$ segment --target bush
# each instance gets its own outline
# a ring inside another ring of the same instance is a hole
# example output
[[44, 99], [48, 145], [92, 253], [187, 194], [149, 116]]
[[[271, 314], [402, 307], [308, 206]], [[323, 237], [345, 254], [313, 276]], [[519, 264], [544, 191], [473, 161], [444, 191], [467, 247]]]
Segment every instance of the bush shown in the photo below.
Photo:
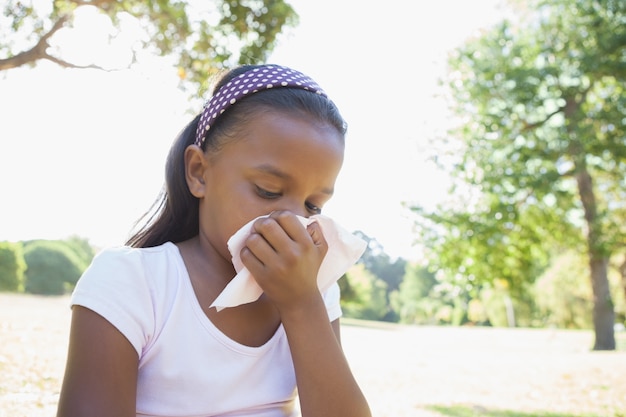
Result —
[[443, 319], [449, 315], [449, 310], [443, 302], [443, 300], [431, 296], [431, 292], [436, 285], [437, 281], [434, 274], [425, 267], [419, 264], [412, 263], [406, 265], [404, 277], [398, 291], [392, 292], [391, 304], [398, 315], [401, 323], [418, 324], [434, 324]]
[[78, 280], [84, 269], [83, 267], [84, 263], [68, 245], [61, 241], [36, 241], [28, 244], [25, 248], [24, 257], [27, 264], [25, 286], [25, 291], [32, 294], [61, 295], [73, 287]]
[[479, 300], [487, 319], [487, 323], [482, 323], [497, 327], [529, 327], [537, 324], [535, 317], [537, 316], [535, 302], [532, 288], [525, 286], [520, 286], [521, 291], [511, 292], [507, 282], [503, 280], [495, 280], [490, 285], [486, 285], [479, 291]]
[[486, 315], [490, 324], [495, 327], [514, 327], [514, 321], [511, 316], [511, 304], [510, 297], [507, 291], [500, 287], [492, 288], [488, 287], [480, 290], [480, 299], [485, 310]]
[[546, 271], [535, 284], [536, 300], [545, 324], [561, 328], [578, 329], [592, 329], [593, 325], [591, 320], [593, 304], [591, 289], [589, 285], [588, 270], [584, 256], [573, 252], [567, 252], [557, 257]]
[[23, 290], [24, 280], [24, 272], [26, 268], [22, 246], [20, 243], [0, 242], [0, 291], [7, 291], [20, 292]]
[[483, 303], [480, 299], [475, 298], [470, 300], [467, 307], [467, 313], [468, 321], [473, 324], [482, 325], [487, 324], [488, 320], [487, 312]]
[[87, 268], [93, 259], [95, 255], [95, 251], [87, 239], [76, 236], [72, 236], [64, 241], [63, 242], [72, 249], [80, 260], [81, 264], [80, 265], [82, 271]]
[[388, 312], [386, 300], [386, 286], [384, 282], [378, 279], [361, 264], [356, 264], [346, 273], [346, 277], [349, 281], [353, 296], [349, 299], [342, 300], [342, 306], [345, 317], [369, 320], [382, 320]]

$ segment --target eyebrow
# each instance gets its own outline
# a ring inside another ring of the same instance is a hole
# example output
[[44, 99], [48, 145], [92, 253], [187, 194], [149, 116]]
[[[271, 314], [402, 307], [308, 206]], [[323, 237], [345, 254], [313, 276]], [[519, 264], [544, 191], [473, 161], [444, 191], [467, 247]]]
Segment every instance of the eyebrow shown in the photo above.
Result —
[[[262, 164], [254, 167], [255, 170], [260, 171], [287, 181], [293, 180], [293, 177], [289, 174], [279, 169], [272, 165], [268, 164]], [[334, 188], [323, 188], [321, 191], [325, 194], [332, 196], [334, 193]]]

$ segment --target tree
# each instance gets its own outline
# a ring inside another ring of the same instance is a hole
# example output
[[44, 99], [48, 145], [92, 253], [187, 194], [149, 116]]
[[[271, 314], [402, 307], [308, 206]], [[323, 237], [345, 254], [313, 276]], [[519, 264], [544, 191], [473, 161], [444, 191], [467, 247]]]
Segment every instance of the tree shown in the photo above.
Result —
[[90, 243], [88, 239], [77, 236], [72, 236], [62, 241], [74, 251], [80, 261], [80, 267], [82, 271], [87, 268], [93, 259], [95, 255], [95, 251], [93, 247]]
[[352, 298], [342, 300], [342, 307], [346, 317], [369, 320], [382, 320], [388, 313], [389, 309], [385, 296], [386, 288], [384, 282], [378, 279], [361, 264], [355, 264], [346, 274], [349, 279], [350, 285], [354, 295]]
[[536, 283], [536, 301], [539, 308], [548, 325], [554, 325], [564, 328], [588, 328], [592, 325], [590, 313], [592, 308], [592, 291], [585, 278], [585, 260], [575, 253], [569, 252], [556, 257], [552, 264], [539, 279]]
[[391, 307], [391, 294], [399, 289], [404, 277], [407, 261], [402, 258], [398, 258], [392, 261], [389, 255], [384, 252], [384, 248], [380, 244], [375, 238], [371, 238], [361, 231], [356, 231], [355, 234], [367, 242], [367, 246], [365, 251], [358, 262], [362, 264], [375, 278], [381, 281], [386, 289], [385, 296], [386, 303], [388, 307], [388, 312], [381, 318], [386, 321], [397, 321], [398, 317], [396, 312]]
[[435, 275], [425, 267], [416, 263], [411, 263], [406, 265], [406, 271], [398, 290], [392, 294], [391, 300], [393, 308], [398, 314], [401, 322], [414, 324], [425, 323], [432, 324], [432, 321], [436, 314], [436, 310], [443, 304], [440, 300], [431, 297], [431, 293], [437, 282]]
[[448, 82], [460, 124], [451, 134], [460, 140], [461, 157], [448, 167], [458, 183], [467, 185], [470, 192], [462, 207], [441, 207], [436, 214], [414, 207], [421, 216], [418, 221], [436, 261], [451, 277], [469, 282], [492, 281], [499, 278], [508, 281], [512, 291], [535, 279], [548, 264], [551, 251], [556, 247], [571, 247], [587, 258], [593, 298], [594, 350], [615, 350], [613, 303], [607, 277], [607, 269], [611, 255], [625, 244], [623, 228], [612, 226], [625, 220], [617, 211], [623, 209], [623, 200], [611, 200], [610, 196], [622, 194], [626, 186], [626, 60], [626, 2], [586, 0], [536, 0], [528, 4], [527, 13], [518, 26], [506, 21], [479, 37], [469, 41], [450, 58], [451, 73]]
[[238, 63], [256, 63], [263, 62], [276, 43], [277, 36], [285, 26], [294, 25], [297, 21], [297, 15], [290, 5], [281, 0], [219, 0], [191, 3], [183, 1], [153, 0], [144, 1], [134, 0], [52, 0], [47, 4], [30, 0], [7, 0], [3, 6], [3, 15], [0, 26], [0, 71], [32, 64], [46, 60], [67, 68], [103, 68], [97, 63], [80, 64], [64, 58], [60, 33], [71, 30], [80, 10], [94, 8], [109, 19], [111, 24], [110, 36], [115, 39], [123, 26], [134, 25], [141, 33], [135, 45], [129, 47], [129, 65], [135, 61], [142, 50], [161, 56], [171, 55], [176, 62], [183, 85], [200, 87], [200, 95], [207, 89], [209, 76], [221, 68]]
[[623, 261], [617, 268], [622, 279], [622, 290], [624, 294], [624, 298], [626, 299], [626, 254]]
[[73, 250], [63, 241], [35, 241], [25, 245], [24, 257], [27, 265], [26, 274], [25, 291], [32, 294], [61, 295], [65, 293], [67, 289], [71, 289], [77, 282], [84, 269], [82, 267], [83, 263]]
[[0, 242], [0, 291], [13, 291], [15, 292], [23, 290], [24, 276], [24, 271], [26, 267], [21, 244], [8, 242]]

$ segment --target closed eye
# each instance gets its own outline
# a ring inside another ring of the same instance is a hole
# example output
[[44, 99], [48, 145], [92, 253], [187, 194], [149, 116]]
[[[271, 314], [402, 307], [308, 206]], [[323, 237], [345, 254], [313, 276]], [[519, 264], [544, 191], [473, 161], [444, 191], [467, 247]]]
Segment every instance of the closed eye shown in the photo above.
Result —
[[278, 192], [272, 192], [264, 189], [258, 186], [255, 186], [256, 190], [256, 192], [261, 198], [268, 199], [272, 199], [279, 198], [282, 194]]
[[[280, 192], [275, 192], [267, 190], [255, 184], [255, 189], [258, 196], [264, 199], [270, 200], [280, 198], [283, 194]], [[309, 202], [305, 202], [306, 210], [312, 214], [321, 214], [322, 208], [313, 204]]]

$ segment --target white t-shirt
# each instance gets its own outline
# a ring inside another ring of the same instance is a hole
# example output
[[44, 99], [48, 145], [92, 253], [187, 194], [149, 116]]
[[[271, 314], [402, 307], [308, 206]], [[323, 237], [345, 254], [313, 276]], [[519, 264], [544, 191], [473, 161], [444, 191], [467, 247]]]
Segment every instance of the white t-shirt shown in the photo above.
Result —
[[[106, 249], [96, 256], [77, 284], [71, 302], [93, 310], [111, 322], [132, 344], [139, 356], [137, 403], [137, 416], [164, 416], [187, 417], [234, 416], [276, 417], [292, 416], [296, 407], [296, 388], [295, 375], [286, 335], [282, 324], [267, 343], [259, 347], [246, 346], [232, 340], [215, 327], [200, 307], [178, 248], [171, 242], [152, 248], [136, 248], [122, 247]], [[324, 295], [330, 322], [341, 316], [338, 285], [334, 284]]]

